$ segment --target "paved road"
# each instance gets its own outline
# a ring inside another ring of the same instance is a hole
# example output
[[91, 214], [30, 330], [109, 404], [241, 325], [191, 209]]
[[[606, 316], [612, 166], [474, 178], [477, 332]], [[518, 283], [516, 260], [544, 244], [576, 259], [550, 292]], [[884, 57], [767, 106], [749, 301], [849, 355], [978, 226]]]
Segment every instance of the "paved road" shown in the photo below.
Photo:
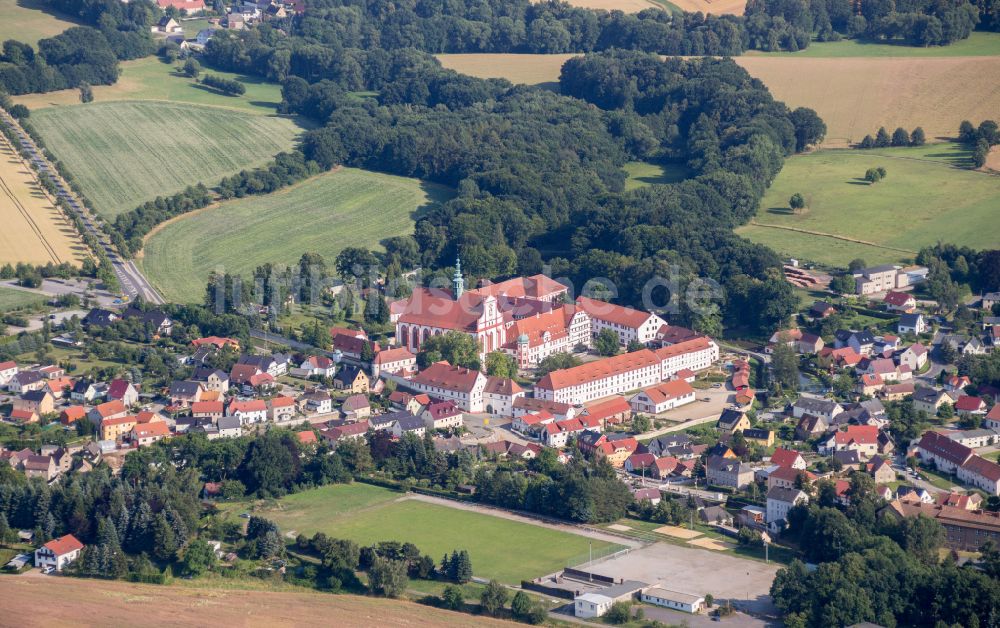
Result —
[[111, 244], [106, 234], [99, 228], [97, 220], [79, 200], [58, 172], [16, 120], [5, 111], [0, 108], [0, 118], [15, 134], [33, 166], [40, 173], [44, 173], [55, 183], [57, 194], [80, 219], [86, 231], [95, 238], [111, 262], [115, 273], [124, 293], [131, 298], [141, 296], [148, 302], [162, 304], [164, 300], [135, 265], [133, 261], [123, 259]]

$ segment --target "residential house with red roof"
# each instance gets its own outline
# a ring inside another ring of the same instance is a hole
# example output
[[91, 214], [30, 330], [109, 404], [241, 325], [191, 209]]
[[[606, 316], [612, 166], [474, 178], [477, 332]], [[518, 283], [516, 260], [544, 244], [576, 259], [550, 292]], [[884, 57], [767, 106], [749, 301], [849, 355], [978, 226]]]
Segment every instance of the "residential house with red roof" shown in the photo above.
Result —
[[628, 401], [622, 396], [617, 395], [588, 405], [581, 411], [581, 416], [593, 417], [600, 421], [602, 428], [606, 429], [608, 426], [624, 423], [632, 418], [632, 408]]
[[634, 411], [650, 414], [660, 414], [695, 401], [695, 391], [690, 384], [683, 380], [674, 380], [659, 383], [644, 389], [629, 400], [630, 405]]
[[997, 403], [987, 414], [984, 421], [984, 427], [991, 429], [996, 429], [1000, 428], [1000, 403]]
[[216, 423], [224, 414], [224, 403], [221, 401], [199, 401], [191, 404], [191, 415], [196, 418], [208, 419]]
[[912, 313], [916, 308], [916, 300], [912, 294], [906, 292], [892, 291], [888, 291], [882, 301], [886, 306], [887, 310], [892, 311], [906, 313]]
[[620, 344], [624, 346], [635, 340], [646, 345], [656, 339], [658, 332], [667, 322], [655, 314], [582, 296], [576, 299], [577, 306], [585, 312], [591, 318], [591, 332], [594, 338], [605, 329], [610, 329], [618, 335]]
[[100, 428], [101, 440], [112, 441], [120, 440], [129, 435], [137, 423], [137, 417], [132, 415], [125, 415], [106, 418], [101, 421]]
[[239, 341], [235, 339], [215, 336], [209, 336], [207, 337], [199, 338], [192, 341], [192, 345], [197, 348], [205, 346], [212, 346], [217, 349], [221, 349], [227, 346], [231, 347], [237, 351], [240, 349], [240, 345]]
[[609, 435], [594, 448], [594, 455], [598, 457], [605, 458], [614, 468], [622, 468], [628, 457], [638, 450], [640, 445], [634, 437], [623, 435]]
[[118, 418], [128, 415], [128, 410], [120, 400], [116, 400], [103, 403], [96, 406], [88, 412], [88, 416], [95, 424], [100, 425], [103, 420], [113, 418]]
[[34, 565], [42, 569], [51, 568], [60, 571], [79, 557], [84, 547], [82, 543], [70, 533], [61, 537], [51, 540], [34, 551]]
[[957, 469], [956, 474], [961, 481], [980, 489], [991, 495], [1000, 495], [1000, 465], [977, 455], [972, 455]]
[[802, 482], [812, 483], [816, 481], [817, 476], [805, 469], [798, 469], [786, 466], [782, 466], [772, 471], [767, 477], [767, 487], [772, 488], [776, 486], [786, 488], [795, 488], [797, 483]]
[[819, 449], [821, 454], [828, 455], [841, 451], [856, 451], [860, 460], [867, 460], [878, 453], [879, 439], [878, 441], [879, 430], [876, 426], [862, 425], [850, 425], [845, 430], [837, 431], [821, 444]]
[[40, 416], [35, 410], [20, 408], [13, 408], [10, 412], [10, 420], [17, 423], [22, 424], [36, 423], [40, 421]]
[[81, 405], [76, 405], [72, 406], [69, 406], [63, 409], [60, 414], [60, 421], [65, 425], [70, 425], [79, 420], [85, 419], [87, 416], [87, 410]]
[[281, 422], [290, 420], [296, 415], [296, 406], [295, 401], [292, 397], [286, 396], [278, 396], [269, 400], [268, 404], [269, 408], [269, 415], [272, 421]]
[[967, 462], [974, 453], [972, 449], [944, 435], [934, 431], [929, 431], [924, 433], [914, 448], [915, 455], [925, 464], [933, 464], [937, 469], [947, 473], [952, 473]]
[[466, 411], [476, 413], [484, 411], [484, 392], [488, 380], [484, 374], [478, 371], [462, 367], [451, 366], [444, 360], [430, 365], [415, 375], [407, 384], [411, 389], [441, 400], [453, 400], [457, 406]]
[[964, 395], [959, 397], [954, 406], [956, 412], [966, 415], [985, 415], [987, 412], [987, 406], [985, 401], [981, 397]]
[[430, 404], [420, 415], [429, 429], [451, 429], [463, 427], [463, 414], [460, 408], [456, 405], [454, 401], [449, 400]]
[[4, 361], [0, 363], [0, 387], [6, 387], [19, 372], [19, 368], [15, 361]]
[[353, 394], [344, 399], [340, 409], [346, 419], [356, 421], [371, 416], [372, 409], [367, 395], [361, 394]]
[[971, 386], [971, 381], [969, 377], [964, 375], [960, 376], [956, 374], [953, 374], [944, 379], [944, 389], [950, 392], [962, 393], [966, 387]]
[[364, 438], [369, 428], [369, 423], [366, 419], [355, 423], [349, 423], [326, 429], [320, 431], [320, 436], [333, 445], [342, 440], [347, 439], [355, 439]]
[[141, 424], [137, 424], [132, 428], [130, 438], [131, 442], [137, 447], [141, 447], [150, 445], [162, 439], [170, 437], [171, 433], [168, 425], [165, 422], [159, 421]]
[[306, 430], [304, 431], [296, 432], [296, 436], [300, 444], [304, 446], [313, 446], [317, 444], [318, 440], [316, 434], [313, 430]]
[[918, 371], [927, 363], [929, 351], [925, 345], [918, 343], [914, 343], [909, 346], [897, 354], [898, 361], [901, 366], [908, 366], [912, 372]]
[[227, 416], [235, 416], [239, 418], [242, 425], [265, 422], [267, 418], [267, 406], [265, 401], [261, 399], [244, 401], [235, 400], [230, 403], [227, 409]]
[[313, 355], [304, 358], [297, 368], [291, 369], [291, 374], [297, 377], [302, 377], [306, 378], [315, 377], [332, 377], [336, 371], [336, 367], [334, 362], [330, 357]]
[[525, 397], [525, 391], [514, 379], [488, 376], [483, 395], [484, 411], [493, 416], [503, 416], [510, 417], [514, 416], [514, 405]]
[[120, 400], [124, 403], [126, 407], [130, 407], [138, 403], [139, 397], [139, 393], [135, 386], [127, 380], [123, 379], [116, 379], [111, 381], [108, 387], [107, 400]]
[[544, 409], [536, 413], [526, 414], [514, 418], [511, 424], [511, 429], [526, 435], [537, 434], [541, 430], [544, 425], [555, 422], [557, 418], [549, 412]]
[[416, 356], [405, 347], [383, 349], [376, 354], [371, 365], [373, 378], [378, 378], [381, 373], [388, 373], [405, 377], [410, 377], [417, 371], [416, 360]]
[[775, 449], [770, 458], [771, 464], [796, 469], [805, 469], [807, 465], [805, 460], [800, 452], [780, 447]]

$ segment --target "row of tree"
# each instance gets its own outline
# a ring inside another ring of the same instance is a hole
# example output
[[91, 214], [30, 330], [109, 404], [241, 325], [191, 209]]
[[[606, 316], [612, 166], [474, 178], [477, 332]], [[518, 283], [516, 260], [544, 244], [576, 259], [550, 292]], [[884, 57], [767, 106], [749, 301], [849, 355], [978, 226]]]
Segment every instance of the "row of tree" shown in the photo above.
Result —
[[916, 127], [911, 134], [901, 127], [897, 127], [891, 137], [885, 127], [880, 127], [874, 138], [869, 134], [864, 137], [857, 147], [863, 149], [890, 147], [923, 146], [926, 142], [926, 137], [922, 127]]

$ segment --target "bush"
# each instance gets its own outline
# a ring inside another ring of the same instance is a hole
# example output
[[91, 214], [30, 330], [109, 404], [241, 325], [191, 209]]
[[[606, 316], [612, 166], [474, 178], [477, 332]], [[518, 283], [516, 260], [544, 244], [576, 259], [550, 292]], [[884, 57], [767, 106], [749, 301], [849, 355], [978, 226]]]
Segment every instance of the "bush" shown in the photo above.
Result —
[[236, 96], [245, 94], [246, 89], [244, 84], [238, 81], [224, 78], [216, 75], [207, 74], [201, 80], [201, 84], [215, 89], [229, 95]]
[[604, 616], [605, 620], [609, 623], [618, 625], [627, 623], [631, 617], [631, 604], [621, 601], [613, 604]]
[[462, 590], [459, 586], [453, 585], [447, 585], [444, 590], [441, 597], [441, 607], [451, 610], [461, 610], [464, 605], [464, 598]]

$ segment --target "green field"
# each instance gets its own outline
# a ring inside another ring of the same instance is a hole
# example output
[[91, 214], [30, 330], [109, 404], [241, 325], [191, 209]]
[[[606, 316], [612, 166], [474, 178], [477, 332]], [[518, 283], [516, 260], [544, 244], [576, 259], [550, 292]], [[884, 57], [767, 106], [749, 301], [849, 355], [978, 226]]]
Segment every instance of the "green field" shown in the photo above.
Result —
[[100, 213], [111, 218], [157, 196], [173, 194], [199, 181], [213, 186], [223, 177], [245, 168], [266, 163], [277, 153], [291, 148], [300, 129], [292, 119], [252, 115], [216, 108], [158, 102], [123, 101], [36, 110], [31, 119], [52, 153], [63, 162]]
[[[969, 161], [967, 151], [955, 144], [938, 144], [917, 148], [883, 149], [872, 151], [850, 150], [826, 150], [790, 158], [762, 201], [755, 223], [738, 229], [740, 235], [796, 258], [843, 268], [853, 258], [861, 258], [870, 264], [911, 260], [920, 248], [940, 241], [978, 248], [996, 248], [1000, 243], [1000, 232], [994, 227], [1000, 200], [1000, 177], [961, 168]], [[881, 166], [887, 170], [887, 178], [874, 186], [862, 181], [866, 169]], [[798, 191], [806, 197], [807, 209], [795, 215], [788, 208], [788, 198]]]
[[71, 17], [52, 11], [40, 0], [0, 0], [0, 42], [13, 39], [35, 46], [38, 40], [56, 35], [77, 24], [73, 22]]
[[220, 268], [247, 276], [256, 266], [267, 262], [289, 265], [296, 263], [304, 252], [321, 253], [329, 263], [346, 246], [365, 246], [375, 249], [384, 238], [411, 233], [415, 215], [430, 204], [443, 201], [452, 195], [448, 188], [401, 177], [347, 168], [324, 174], [271, 195], [254, 197], [226, 202], [168, 224], [148, 239], [141, 262], [146, 275], [169, 300], [194, 301], [202, 298], [209, 273]]
[[[158, 100], [224, 107], [264, 115], [273, 115], [281, 100], [280, 85], [264, 81], [260, 78], [205, 68], [204, 72], [243, 82], [247, 92], [241, 96], [229, 96], [204, 87], [177, 70], [181, 63], [171, 64], [158, 57], [152, 56], [145, 58], [120, 62], [121, 74], [114, 86], [93, 86], [94, 102], [133, 100]], [[50, 107], [79, 105], [79, 90], [72, 89], [39, 94], [31, 94], [14, 97], [14, 102], [27, 105], [32, 111]]]
[[[284, 535], [292, 531], [310, 536], [320, 530], [332, 538], [351, 539], [364, 546], [383, 541], [411, 542], [436, 560], [456, 549], [468, 549], [475, 575], [516, 584], [522, 579], [529, 579], [556, 571], [567, 565], [565, 561], [587, 554], [592, 543], [595, 554], [610, 548], [612, 544], [543, 527], [455, 508], [411, 500], [400, 500], [401, 494], [378, 487], [357, 483], [350, 485], [331, 485], [291, 495], [281, 499], [277, 507], [259, 509], [254, 512], [274, 520]], [[234, 511], [244, 505], [236, 504], [226, 510]]]
[[655, 184], [665, 184], [679, 182], [686, 178], [688, 174], [685, 167], [678, 165], [665, 165], [639, 161], [627, 162], [623, 167], [627, 177], [624, 185], [626, 191]]
[[45, 297], [37, 294], [17, 289], [0, 286], [0, 312], [7, 312], [24, 308], [31, 306], [40, 304], [45, 302]]
[[874, 43], [847, 39], [836, 42], [812, 42], [807, 49], [796, 52], [770, 52], [748, 51], [747, 55], [756, 56], [832, 57], [944, 57], [967, 56], [1000, 56], [1000, 33], [980, 32], [973, 32], [970, 37], [947, 46], [918, 47], [900, 44]]

